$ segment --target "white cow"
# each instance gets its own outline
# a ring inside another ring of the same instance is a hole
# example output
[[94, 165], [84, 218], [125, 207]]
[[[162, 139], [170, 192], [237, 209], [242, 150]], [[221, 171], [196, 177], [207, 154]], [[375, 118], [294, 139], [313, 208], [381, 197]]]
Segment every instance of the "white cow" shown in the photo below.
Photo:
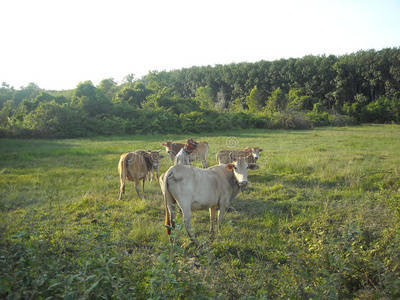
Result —
[[189, 153], [183, 148], [182, 148], [175, 157], [174, 160], [174, 165], [178, 164], [185, 165], [191, 165], [190, 160], [190, 153]]
[[226, 209], [237, 195], [248, 183], [248, 169], [254, 170], [259, 168], [256, 164], [248, 163], [245, 157], [241, 157], [226, 165], [217, 165], [206, 169], [202, 169], [191, 166], [177, 165], [169, 168], [167, 172], [162, 175], [160, 179], [160, 184], [164, 197], [166, 213], [165, 224], [167, 227], [167, 234], [171, 234], [171, 227], [174, 227], [175, 211], [174, 204], [178, 205], [182, 212], [185, 225], [188, 233], [192, 241], [196, 242], [192, 233], [190, 220], [192, 210], [200, 210], [209, 209], [211, 224], [210, 230], [213, 235], [216, 216], [216, 210], [219, 209], [218, 222], [218, 227], [220, 228], [224, 215]]

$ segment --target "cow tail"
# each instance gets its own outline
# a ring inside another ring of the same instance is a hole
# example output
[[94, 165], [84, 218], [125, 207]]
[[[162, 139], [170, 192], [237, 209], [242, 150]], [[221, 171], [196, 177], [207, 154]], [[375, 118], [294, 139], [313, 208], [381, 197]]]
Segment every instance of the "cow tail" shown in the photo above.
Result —
[[172, 171], [170, 168], [168, 171], [161, 176], [160, 181], [162, 185], [162, 191], [164, 196], [165, 214], [165, 223], [167, 236], [171, 234], [171, 230], [175, 227], [174, 224], [173, 220], [171, 220], [171, 213], [168, 204], [172, 206], [175, 202], [175, 200], [168, 188], [168, 181], [170, 176], [172, 176]]
[[119, 162], [118, 168], [120, 179], [120, 193], [119, 200], [121, 200], [123, 195], [125, 191], [125, 182], [127, 174], [126, 157], [121, 157], [121, 158]]

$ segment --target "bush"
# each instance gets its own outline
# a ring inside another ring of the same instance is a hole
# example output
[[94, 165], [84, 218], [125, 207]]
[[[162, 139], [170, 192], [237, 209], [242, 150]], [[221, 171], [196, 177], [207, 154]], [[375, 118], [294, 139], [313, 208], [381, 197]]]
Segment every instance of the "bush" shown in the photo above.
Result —
[[275, 114], [272, 120], [272, 128], [289, 129], [308, 129], [312, 128], [312, 123], [306, 118], [304, 114], [296, 112], [280, 112], [276, 114]]
[[227, 113], [223, 114], [219, 114], [215, 121], [215, 125], [218, 129], [223, 131], [235, 128], [237, 128], [235, 122], [235, 118], [236, 114], [232, 113]]
[[357, 120], [354, 117], [350, 116], [343, 115], [337, 114], [333, 114], [329, 115], [329, 121], [331, 126], [343, 126], [354, 125], [358, 124]]
[[54, 102], [46, 103], [42, 101], [34, 111], [27, 115], [23, 123], [24, 127], [25, 133], [29, 132], [32, 137], [41, 138], [66, 138], [83, 137], [89, 135], [89, 129], [87, 126], [87, 117], [85, 113], [78, 109], [73, 109], [68, 106], [61, 105]]
[[215, 125], [211, 118], [207, 118], [206, 114], [203, 112], [194, 111], [189, 113], [180, 115], [180, 119], [182, 123], [182, 128], [184, 132], [200, 133], [201, 132], [210, 132], [215, 130], [214, 125]]
[[372, 122], [383, 123], [387, 121], [389, 117], [388, 113], [388, 109], [385, 103], [386, 102], [382, 100], [378, 100], [368, 104], [368, 105], [362, 108], [361, 113], [361, 118], [362, 122]]
[[400, 99], [394, 99], [390, 100], [387, 98], [382, 96], [377, 100], [373, 102], [369, 103], [369, 104], [362, 108], [360, 118], [362, 122], [375, 123], [385, 123], [393, 121], [400, 121], [400, 113], [399, 115], [400, 107]]
[[136, 123], [136, 133], [150, 134], [161, 133], [171, 133], [179, 131], [180, 126], [180, 121], [178, 117], [168, 110], [161, 108], [154, 110], [140, 110], [138, 120], [130, 120]]
[[329, 114], [326, 112], [319, 112], [315, 110], [314, 110], [307, 113], [307, 116], [312, 124], [314, 125], [312, 126], [325, 126], [329, 125]]
[[122, 135], [126, 133], [126, 130], [128, 121], [119, 117], [115, 116], [101, 116], [103, 117], [89, 118], [88, 121], [90, 128], [90, 133], [98, 135]]

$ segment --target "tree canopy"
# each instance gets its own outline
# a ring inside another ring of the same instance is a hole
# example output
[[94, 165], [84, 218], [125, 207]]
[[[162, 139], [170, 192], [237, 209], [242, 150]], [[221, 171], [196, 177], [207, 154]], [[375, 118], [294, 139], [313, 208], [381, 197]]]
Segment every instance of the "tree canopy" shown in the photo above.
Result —
[[193, 67], [170, 71], [153, 71], [139, 79], [132, 73], [127, 75], [121, 84], [110, 78], [104, 79], [96, 86], [90, 81], [80, 82], [73, 91], [45, 91], [34, 83], [16, 90], [3, 81], [0, 91], [0, 137], [71, 137], [104, 134], [121, 134], [212, 131], [246, 127], [277, 128], [309, 128], [314, 126], [356, 124], [362, 122], [400, 122], [400, 48], [387, 48], [379, 51], [367, 50], [341, 56], [326, 55], [284, 59], [251, 63], [244, 62], [224, 65]]

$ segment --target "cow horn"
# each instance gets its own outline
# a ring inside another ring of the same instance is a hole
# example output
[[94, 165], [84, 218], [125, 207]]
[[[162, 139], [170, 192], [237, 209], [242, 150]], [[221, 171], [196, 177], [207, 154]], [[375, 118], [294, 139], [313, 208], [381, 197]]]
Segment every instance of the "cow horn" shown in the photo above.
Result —
[[159, 153], [161, 150], [162, 149], [160, 149], [155, 151]]
[[233, 158], [233, 153], [231, 150], [229, 153], [229, 156], [232, 161], [236, 161], [236, 158]]

